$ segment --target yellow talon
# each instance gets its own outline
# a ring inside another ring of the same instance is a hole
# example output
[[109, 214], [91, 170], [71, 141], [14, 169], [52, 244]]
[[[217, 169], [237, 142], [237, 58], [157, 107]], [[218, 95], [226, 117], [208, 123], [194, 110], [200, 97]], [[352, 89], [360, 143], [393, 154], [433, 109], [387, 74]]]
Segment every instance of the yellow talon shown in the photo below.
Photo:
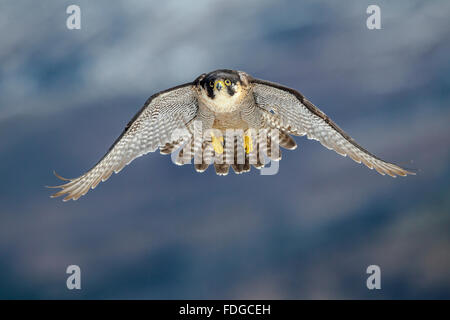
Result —
[[247, 154], [248, 154], [253, 151], [253, 145], [251, 137], [252, 136], [246, 135], [244, 137], [244, 147]]
[[211, 133], [212, 141], [212, 145], [214, 149], [217, 154], [222, 154], [224, 150], [223, 148], [223, 144], [222, 144], [224, 140], [222, 136], [221, 135], [218, 139], [213, 133]]

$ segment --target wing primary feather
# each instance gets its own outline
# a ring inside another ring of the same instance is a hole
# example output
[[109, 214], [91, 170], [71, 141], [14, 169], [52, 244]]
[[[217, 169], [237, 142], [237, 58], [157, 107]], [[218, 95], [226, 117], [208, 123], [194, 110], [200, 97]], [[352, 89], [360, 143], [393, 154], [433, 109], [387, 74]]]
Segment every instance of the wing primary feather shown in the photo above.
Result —
[[[332, 149], [341, 155], [348, 156], [358, 163], [362, 163], [371, 169], [375, 169], [379, 173], [383, 175], [387, 174], [394, 178], [396, 175], [404, 176], [415, 173], [402, 168], [400, 166], [384, 161], [371, 153], [361, 146], [335, 123], [324, 113], [297, 91], [279, 84], [250, 77], [250, 81], [253, 85], [253, 93], [258, 104], [263, 111], [263, 117], [267, 123], [280, 127], [290, 133], [302, 133], [307, 135], [308, 139], [312, 139], [317, 140], [328, 149]], [[270, 119], [277, 116], [278, 120]]]
[[125, 165], [137, 158], [162, 146], [163, 152], [172, 151], [178, 144], [172, 144], [169, 140], [176, 129], [186, 129], [186, 123], [191, 121], [197, 116], [198, 102], [192, 87], [193, 83], [191, 82], [162, 91], [151, 96], [128, 123], [125, 128], [106, 153], [94, 166], [83, 175], [74, 179], [67, 179], [54, 172], [55, 176], [68, 183], [56, 186], [49, 186], [49, 188], [57, 188], [62, 189], [50, 196], [54, 197], [66, 195], [63, 200], [66, 201], [71, 199], [76, 200], [87, 193], [90, 189], [94, 189], [102, 181], [106, 181], [112, 174], [121, 171]]

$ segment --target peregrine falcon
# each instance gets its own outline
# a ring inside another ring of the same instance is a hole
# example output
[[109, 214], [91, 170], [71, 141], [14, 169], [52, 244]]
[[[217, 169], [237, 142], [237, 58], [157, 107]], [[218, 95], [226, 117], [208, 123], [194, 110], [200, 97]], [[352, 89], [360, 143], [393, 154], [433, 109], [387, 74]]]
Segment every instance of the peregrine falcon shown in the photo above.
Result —
[[387, 174], [393, 177], [414, 174], [392, 163], [387, 162], [372, 154], [358, 144], [326, 115], [297, 91], [279, 84], [254, 78], [245, 72], [223, 69], [200, 75], [193, 81], [162, 91], [151, 96], [140, 110], [131, 120], [103, 158], [92, 168], [84, 174], [75, 179], [66, 179], [56, 175], [67, 183], [50, 188], [61, 188], [52, 197], [65, 196], [64, 200], [76, 200], [98, 185], [100, 181], [106, 181], [113, 173], [118, 173], [125, 166], [138, 157], [154, 151], [159, 148], [162, 154], [171, 154], [179, 150], [174, 162], [180, 165], [188, 163], [194, 158], [194, 167], [199, 173], [204, 171], [213, 163], [217, 175], [227, 175], [230, 165], [236, 173], [249, 172], [251, 165], [260, 170], [268, 160], [281, 160], [279, 146], [289, 150], [296, 149], [296, 142], [291, 136], [306, 136], [310, 139], [318, 140], [322, 145], [367, 166], [383, 175]]

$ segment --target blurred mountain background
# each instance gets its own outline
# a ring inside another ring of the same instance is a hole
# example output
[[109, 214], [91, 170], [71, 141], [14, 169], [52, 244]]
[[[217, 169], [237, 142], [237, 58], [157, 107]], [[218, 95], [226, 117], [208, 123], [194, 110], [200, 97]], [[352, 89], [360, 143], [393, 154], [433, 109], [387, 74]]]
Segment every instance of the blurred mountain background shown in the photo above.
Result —
[[[446, 1], [338, 1], [85, 1], [8, 1], [0, 2], [0, 263], [0, 298], [171, 299], [229, 299], [365, 298], [372, 299], [450, 298], [450, 60], [450, 2]], [[262, 176], [254, 169], [249, 174], [217, 177], [211, 168], [201, 175], [190, 166], [176, 167], [168, 157], [156, 153], [142, 157], [76, 202], [48, 198], [52, 191], [43, 186], [61, 183], [52, 174], [53, 169], [67, 178], [79, 176], [96, 163], [151, 94], [196, 78], [199, 74], [220, 68], [239, 69], [254, 76], [296, 88], [326, 113], [363, 146], [382, 158], [419, 171], [416, 176], [393, 178], [382, 176], [303, 137], [297, 137], [298, 150], [283, 153], [278, 175]], [[82, 269], [82, 291], [66, 289], [66, 266], [76, 264]], [[66, 8], [73, 3], [81, 7], [81, 30], [66, 29]], [[366, 289], [366, 267], [373, 264], [381, 266], [381, 290]], [[367, 30], [367, 8], [371, 4], [380, 5], [382, 30]]]

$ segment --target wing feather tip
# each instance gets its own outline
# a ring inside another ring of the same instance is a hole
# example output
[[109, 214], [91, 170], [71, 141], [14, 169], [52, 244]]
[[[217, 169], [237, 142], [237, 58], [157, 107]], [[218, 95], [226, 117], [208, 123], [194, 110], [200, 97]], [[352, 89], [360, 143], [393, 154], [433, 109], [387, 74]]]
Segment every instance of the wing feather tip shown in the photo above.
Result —
[[54, 170], [53, 169], [53, 174], [59, 179], [63, 181], [70, 181], [74, 179], [71, 179], [65, 178], [60, 175]]

